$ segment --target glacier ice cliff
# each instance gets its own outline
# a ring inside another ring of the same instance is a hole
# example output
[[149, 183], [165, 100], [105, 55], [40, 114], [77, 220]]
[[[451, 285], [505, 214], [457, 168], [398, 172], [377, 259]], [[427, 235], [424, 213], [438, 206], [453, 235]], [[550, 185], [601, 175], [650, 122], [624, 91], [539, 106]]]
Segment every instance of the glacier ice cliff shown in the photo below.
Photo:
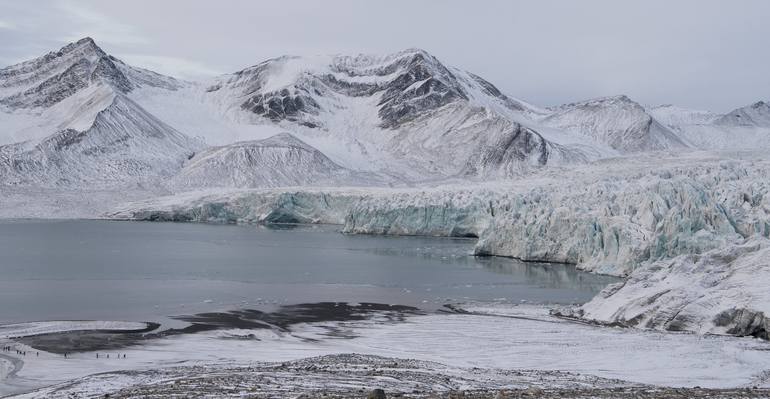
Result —
[[770, 175], [770, 164], [761, 159], [725, 160], [704, 155], [702, 159], [686, 159], [680, 156], [651, 161], [644, 156], [607, 161], [570, 169], [551, 169], [518, 181], [480, 183], [467, 187], [460, 185], [441, 185], [428, 188], [367, 188], [240, 190], [221, 193], [188, 193], [125, 205], [110, 216], [130, 219], [247, 223], [281, 222], [292, 223], [331, 223], [344, 225], [343, 231], [350, 233], [479, 237], [475, 254], [515, 257], [527, 261], [575, 263], [579, 268], [599, 273], [624, 276], [642, 264], [685, 254], [695, 254], [737, 243], [752, 235], [767, 236], [770, 232], [770, 199], [767, 195]]

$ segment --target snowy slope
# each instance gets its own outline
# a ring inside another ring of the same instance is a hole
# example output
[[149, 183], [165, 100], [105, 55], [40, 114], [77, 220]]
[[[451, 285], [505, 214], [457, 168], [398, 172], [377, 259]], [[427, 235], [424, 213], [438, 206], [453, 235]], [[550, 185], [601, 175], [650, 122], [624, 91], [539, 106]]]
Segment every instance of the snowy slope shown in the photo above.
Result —
[[770, 149], [770, 106], [766, 103], [761, 101], [750, 105], [736, 109], [724, 115], [720, 115], [705, 111], [694, 111], [672, 106], [662, 106], [653, 108], [649, 111], [686, 141], [697, 148], [705, 150], [747, 150]]
[[349, 170], [335, 163], [318, 150], [287, 133], [282, 133], [263, 140], [240, 142], [224, 146], [209, 148], [197, 154], [188, 161], [173, 181], [174, 187], [191, 189], [216, 187], [245, 188], [255, 188], [332, 185], [344, 182], [353, 185], [357, 183], [364, 185], [382, 182], [374, 176]]
[[700, 110], [692, 110], [668, 104], [652, 107], [646, 110], [658, 121], [674, 131], [679, 133], [681, 126], [689, 125], [696, 125], [709, 124], [715, 121], [720, 115], [710, 111]]
[[541, 120], [542, 124], [592, 138], [624, 153], [676, 149], [682, 149], [688, 146], [674, 133], [652, 117], [642, 106], [623, 95], [612, 97], [606, 97], [563, 105], [555, 109]]
[[770, 339], [770, 292], [767, 288], [767, 260], [770, 255], [770, 241], [765, 238], [752, 238], [743, 243], [713, 250], [703, 254], [683, 255], [674, 259], [656, 262], [637, 269], [627, 281], [610, 287], [576, 311], [573, 315], [602, 322], [664, 330], [688, 330], [703, 333], [730, 334]]
[[714, 122], [716, 125], [727, 126], [740, 126], [755, 127], [770, 128], [770, 104], [763, 101], [760, 101], [750, 105], [736, 109], [718, 119]]
[[0, 122], [5, 128], [0, 147], [0, 184], [39, 186], [108, 186], [126, 183], [145, 184], [159, 177], [167, 177], [176, 173], [185, 159], [201, 148], [202, 144], [173, 129], [129, 99], [125, 94], [142, 87], [152, 87], [169, 91], [177, 90], [182, 84], [174, 79], [130, 66], [106, 54], [88, 37], [44, 56], [0, 70]]
[[91, 86], [100, 83], [110, 87], [117, 93], [127, 93], [139, 87], [159, 87], [171, 90], [179, 88], [183, 84], [175, 79], [142, 69], [132, 67], [107, 54], [89, 38], [85, 38], [38, 58], [0, 69], [0, 104], [8, 111], [24, 109], [33, 112], [49, 108]]
[[91, 127], [84, 130], [66, 129], [53, 134], [37, 142], [25, 142], [0, 146], [0, 183], [7, 185], [24, 185], [45, 186], [68, 185], [82, 186], [103, 185], [119, 185], [130, 182], [138, 184], [151, 183], [155, 178], [171, 176], [177, 172], [185, 160], [201, 147], [200, 143], [176, 131], [148, 113], [121, 94], [116, 94], [105, 109], [98, 112]]
[[[287, 56], [269, 60], [235, 73], [223, 76], [207, 84], [188, 88], [185, 97], [197, 99], [196, 109], [207, 108], [222, 119], [208, 118], [202, 122], [211, 127], [204, 131], [189, 121], [200, 117], [184, 118], [173, 106], [174, 102], [163, 98], [165, 94], [155, 90], [138, 91], [134, 98], [153, 112], [168, 116], [171, 125], [182, 131], [195, 131], [210, 143], [224, 144], [214, 131], [224, 131], [226, 135], [243, 140], [264, 138], [271, 126], [289, 132], [328, 155], [333, 161], [345, 167], [400, 176], [408, 180], [427, 180], [458, 176], [511, 176], [533, 167], [594, 159], [597, 152], [570, 141], [566, 145], [551, 141], [529, 125], [533, 118], [545, 111], [505, 95], [488, 82], [475, 75], [446, 66], [425, 51], [412, 49], [384, 56], [326, 56], [304, 57]], [[507, 156], [498, 156], [490, 148], [514, 141]]]

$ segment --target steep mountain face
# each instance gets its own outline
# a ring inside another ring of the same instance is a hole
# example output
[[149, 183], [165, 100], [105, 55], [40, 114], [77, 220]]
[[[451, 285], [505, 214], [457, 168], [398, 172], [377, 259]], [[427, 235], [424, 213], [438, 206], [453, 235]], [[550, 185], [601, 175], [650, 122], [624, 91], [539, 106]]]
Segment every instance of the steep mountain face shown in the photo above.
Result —
[[474, 95], [498, 101], [507, 108], [517, 111], [530, 111], [527, 105], [504, 95], [492, 85], [479, 77], [459, 70], [451, 70], [425, 51], [413, 49], [381, 57], [364, 55], [352, 56], [306, 57], [286, 56], [270, 60], [219, 79], [207, 88], [208, 93], [224, 92], [230, 104], [274, 121], [286, 120], [301, 123], [311, 127], [326, 126], [318, 116], [324, 112], [339, 112], [338, 106], [346, 106], [341, 97], [359, 98], [375, 96], [380, 127], [395, 128], [424, 112], [437, 109], [445, 105], [458, 101], [469, 101]]
[[[573, 153], [568, 156], [544, 157], [542, 149], [558, 147], [533, 131], [533, 138], [543, 141], [542, 145], [516, 145], [510, 156], [493, 157], [483, 162], [500, 164], [487, 167], [468, 167], [491, 146], [520, 128], [518, 120], [543, 112], [534, 107], [504, 95], [490, 83], [475, 75], [445, 65], [423, 50], [407, 50], [386, 56], [280, 57], [220, 78], [206, 87], [204, 97], [232, 120], [249, 124], [272, 123], [309, 140], [323, 138], [339, 142], [338, 148], [346, 148], [349, 152], [337, 154], [342, 164], [350, 165], [349, 159], [368, 159], [372, 170], [401, 176], [413, 180], [441, 178], [491, 170], [512, 171], [521, 169], [519, 162], [534, 167], [567, 159], [587, 159], [580, 149], [562, 145], [558, 152]], [[526, 142], [525, 135], [518, 139]]]
[[622, 94], [621, 96], [607, 97], [569, 104], [558, 107], [549, 115], [542, 119], [543, 124], [577, 134], [587, 136], [609, 145], [616, 150], [629, 153], [633, 152], [665, 150], [670, 149], [681, 149], [688, 146], [676, 134], [653, 118], [642, 106]]
[[184, 160], [202, 147], [201, 143], [182, 134], [161, 121], [126, 96], [132, 90], [146, 86], [174, 91], [183, 85], [172, 78], [129, 66], [104, 52], [88, 37], [42, 57], [0, 70], [0, 124], [7, 128], [0, 146], [0, 184], [53, 186], [94, 184], [103, 185], [117, 185], [130, 182], [139, 183], [173, 174], [180, 168]]
[[466, 162], [461, 174], [465, 176], [508, 177], [522, 174], [534, 167], [541, 167], [549, 163], [565, 163], [584, 162], [588, 159], [580, 152], [571, 151], [563, 146], [547, 141], [539, 134], [533, 130], [515, 123], [510, 130], [499, 132], [496, 136], [478, 147]]
[[377, 178], [354, 172], [335, 163], [319, 151], [288, 133], [282, 133], [266, 139], [236, 143], [224, 146], [208, 148], [191, 158], [173, 181], [174, 186], [181, 188], [225, 187], [238, 188], [263, 188], [297, 186], [317, 186], [327, 184], [338, 184], [365, 185], [378, 182]]
[[743, 107], [737, 109], [717, 119], [714, 123], [717, 125], [723, 126], [758, 127], [770, 128], [770, 104], [760, 100], [759, 102]]
[[12, 109], [28, 108], [48, 108], [92, 85], [101, 83], [109, 86], [119, 93], [127, 93], [136, 88], [144, 85], [172, 89], [178, 88], [181, 84], [172, 78], [163, 76], [150, 71], [134, 68], [107, 54], [90, 38], [84, 38], [59, 50], [38, 58], [15, 65], [0, 69], [0, 103]]
[[28, 142], [0, 146], [0, 185], [76, 186], [91, 185], [108, 186], [129, 183], [145, 183], [161, 177], [168, 177], [176, 173], [187, 158], [192, 156], [195, 150], [201, 148], [201, 144], [178, 132], [145, 111], [132, 101], [122, 96], [116, 96], [108, 107], [98, 113], [91, 127], [85, 130], [65, 129], [49, 136], [36, 143]]

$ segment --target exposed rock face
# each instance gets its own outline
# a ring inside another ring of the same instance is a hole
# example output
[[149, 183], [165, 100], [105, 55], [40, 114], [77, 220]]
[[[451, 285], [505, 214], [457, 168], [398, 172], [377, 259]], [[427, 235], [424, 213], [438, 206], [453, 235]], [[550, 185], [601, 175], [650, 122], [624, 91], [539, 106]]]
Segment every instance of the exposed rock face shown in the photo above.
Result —
[[[320, 105], [324, 98], [333, 98], [337, 96], [366, 97], [377, 96], [376, 102], [381, 127], [394, 129], [422, 114], [454, 102], [469, 100], [469, 90], [478, 90], [486, 95], [500, 100], [512, 109], [520, 111], [527, 110], [523, 104], [507, 97], [490, 83], [475, 75], [466, 73], [462, 78], [424, 50], [412, 49], [382, 57], [366, 56], [340, 56], [318, 59], [286, 56], [270, 60], [225, 77], [208, 89], [211, 93], [225, 88], [245, 94], [248, 98], [240, 107], [275, 121], [284, 120], [306, 122], [309, 116], [316, 115], [321, 111], [334, 112], [333, 107]], [[468, 88], [469, 83], [478, 87]]]
[[[295, 122], [300, 121], [301, 114], [316, 114], [319, 106], [312, 97], [308, 96], [299, 89], [295, 89], [290, 92], [289, 89], [283, 89], [277, 92], [256, 95], [245, 102], [242, 107], [247, 110], [275, 121], [287, 120]], [[306, 126], [315, 127], [312, 122], [303, 122]]]
[[549, 163], [583, 162], [588, 159], [578, 151], [571, 151], [563, 146], [547, 141], [538, 133], [530, 129], [515, 123], [510, 130], [497, 135], [488, 142], [481, 144], [468, 159], [460, 175], [471, 176], [496, 177], [508, 177], [522, 174], [532, 167], [544, 166]]
[[[516, 139], [509, 138], [520, 127], [513, 116], [535, 113], [530, 106], [506, 96], [490, 83], [475, 75], [446, 66], [424, 50], [412, 49], [384, 56], [280, 57], [220, 78], [208, 87], [206, 97], [232, 114], [235, 108], [248, 113], [232, 115], [235, 120], [257, 123], [263, 118], [299, 135], [323, 135], [340, 141], [342, 146], [369, 157], [373, 154], [395, 161], [377, 170], [382, 173], [402, 174], [409, 180], [431, 179], [479, 173], [488, 178], [492, 174], [508, 177], [521, 171], [568, 159], [582, 161], [588, 158], [579, 148], [552, 145], [532, 128]], [[473, 166], [490, 148], [514, 139], [518, 143], [510, 146], [507, 156], [481, 161], [494, 164]], [[572, 153], [564, 156], [549, 156], [542, 151], [547, 147], [548, 151]], [[310, 133], [305, 128], [316, 129]]]
[[395, 70], [397, 76], [385, 85], [379, 104], [379, 116], [382, 121], [381, 126], [385, 128], [396, 128], [405, 122], [415, 118], [418, 114], [435, 109], [458, 100], [467, 100], [468, 98], [454, 75], [432, 56], [422, 51], [418, 51], [398, 59], [392, 64], [384, 67], [385, 71]]
[[130, 67], [113, 57], [108, 55], [89, 38], [84, 38], [57, 51], [23, 63], [0, 69], [0, 103], [13, 109], [20, 108], [46, 108], [54, 105], [68, 97], [93, 84], [104, 83], [120, 93], [127, 93], [141, 85], [160, 86], [172, 89], [180, 85], [174, 79], [162, 76], [149, 71]]

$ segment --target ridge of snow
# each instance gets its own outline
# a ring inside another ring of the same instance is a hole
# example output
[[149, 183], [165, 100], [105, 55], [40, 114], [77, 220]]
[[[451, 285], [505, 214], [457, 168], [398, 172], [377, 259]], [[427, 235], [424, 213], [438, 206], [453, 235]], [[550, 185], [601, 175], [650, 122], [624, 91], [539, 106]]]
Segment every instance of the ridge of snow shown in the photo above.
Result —
[[770, 294], [767, 288], [767, 260], [770, 255], [770, 240], [761, 236], [748, 239], [744, 242], [720, 248], [701, 254], [682, 255], [670, 260], [663, 260], [640, 267], [633, 272], [627, 281], [610, 287], [576, 311], [575, 315], [589, 320], [653, 329], [677, 331], [684, 330], [694, 331], [701, 334], [729, 334], [770, 339]]
[[233, 143], [225, 146], [208, 148], [197, 154], [188, 161], [179, 173], [173, 178], [172, 185], [179, 188], [205, 188], [209, 187], [258, 188], [296, 186], [308, 186], [328, 184], [337, 184], [345, 182], [365, 185], [380, 181], [376, 177], [354, 172], [335, 163], [318, 150], [288, 133], [282, 133], [265, 139]]
[[605, 97], [567, 104], [551, 109], [552, 113], [543, 117], [539, 122], [544, 125], [568, 131], [577, 134], [590, 137], [604, 143], [621, 152], [631, 152], [656, 151], [687, 148], [688, 144], [680, 138], [672, 131], [658, 122], [640, 105], [624, 95]]
[[714, 123], [717, 125], [728, 126], [744, 126], [770, 128], [770, 104], [763, 101], [760, 101], [753, 104], [736, 109], [718, 119]]

